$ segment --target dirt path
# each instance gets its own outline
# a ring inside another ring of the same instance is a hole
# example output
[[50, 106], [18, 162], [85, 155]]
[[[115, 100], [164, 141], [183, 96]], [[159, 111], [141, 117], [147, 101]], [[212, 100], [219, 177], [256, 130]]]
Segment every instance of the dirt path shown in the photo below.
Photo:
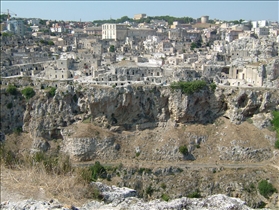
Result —
[[[100, 161], [101, 164], [109, 166], [118, 166], [122, 163], [124, 167], [136, 167], [149, 168], [170, 167], [177, 167], [190, 169], [197, 170], [195, 169], [210, 168], [214, 168], [218, 167], [229, 168], [233, 169], [233, 168], [237, 169], [238, 168], [262, 168], [268, 166], [268, 165], [277, 168], [279, 171], [279, 166], [277, 166], [268, 162], [252, 163], [225, 163], [215, 162], [199, 163], [187, 161], [164, 162], [158, 161], [152, 161], [130, 160], [123, 160], [121, 161], [110, 161], [104, 162]], [[93, 161], [87, 162], [74, 163], [74, 166], [80, 167], [84, 167], [94, 165], [95, 161], [99, 161], [97, 160]]]

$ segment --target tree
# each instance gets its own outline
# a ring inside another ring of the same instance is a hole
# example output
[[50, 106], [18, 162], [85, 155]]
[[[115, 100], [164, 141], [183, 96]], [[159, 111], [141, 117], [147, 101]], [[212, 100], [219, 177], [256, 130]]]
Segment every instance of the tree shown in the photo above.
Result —
[[35, 90], [34, 92], [33, 88], [29, 87], [27, 87], [23, 89], [22, 92], [22, 93], [26, 99], [30, 99], [31, 98], [35, 95]]
[[114, 45], [111, 45], [109, 49], [109, 52], [115, 52], [115, 48]]
[[12, 95], [16, 95], [17, 92], [17, 88], [13, 85], [9, 84], [6, 90], [6, 92]]
[[192, 42], [190, 48], [191, 50], [195, 50], [193, 49], [197, 48], [197, 46], [196, 42]]

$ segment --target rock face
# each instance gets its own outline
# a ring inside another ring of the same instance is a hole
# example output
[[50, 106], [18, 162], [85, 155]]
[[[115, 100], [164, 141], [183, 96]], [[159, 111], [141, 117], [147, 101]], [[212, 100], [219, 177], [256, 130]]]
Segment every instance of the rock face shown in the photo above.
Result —
[[100, 182], [95, 182], [97, 183], [91, 183], [91, 184], [96, 186], [99, 190], [102, 195], [105, 202], [106, 203], [113, 203], [113, 205], [117, 205], [125, 200], [125, 198], [134, 197], [138, 196], [137, 195], [137, 193], [135, 190], [128, 188], [124, 187], [120, 188], [115, 186], [108, 186]]
[[[65, 153], [70, 154], [70, 157], [75, 160], [80, 161], [92, 160], [92, 159], [101, 157], [105, 159], [112, 160], [116, 158], [117, 151], [120, 149], [118, 145], [115, 140], [115, 136], [110, 132], [99, 132], [100, 128], [97, 127], [90, 124], [84, 124], [82, 129], [78, 129], [82, 131], [77, 131], [76, 126], [71, 126], [62, 130], [61, 133], [63, 137], [63, 142], [62, 149]], [[81, 132], [80, 134], [75, 132]]]
[[15, 93], [17, 94], [13, 95], [6, 93], [6, 89], [2, 89], [1, 92], [1, 131], [5, 133], [12, 131], [23, 126], [23, 123], [24, 113], [26, 109], [26, 102], [23, 97], [20, 93]]
[[[2, 132], [6, 133], [11, 131], [18, 127], [22, 126], [23, 130], [29, 132], [34, 140], [33, 144], [35, 149], [48, 150], [47, 142], [41, 145], [42, 139], [47, 140], [63, 138], [66, 144], [71, 145], [72, 143], [72, 148], [79, 147], [84, 144], [90, 143], [81, 151], [65, 148], [67, 152], [71, 153], [78, 158], [82, 154], [84, 155], [83, 160], [92, 159], [89, 154], [93, 151], [99, 151], [109, 147], [113, 148], [117, 148], [114, 138], [105, 136], [100, 139], [90, 135], [80, 139], [75, 138], [66, 131], [68, 126], [81, 121], [93, 122], [98, 126], [109, 129], [113, 132], [130, 131], [149, 129], [160, 127], [174, 126], [178, 123], [186, 124], [189, 123], [195, 123], [204, 124], [213, 122], [217, 117], [224, 116], [230, 119], [233, 123], [238, 124], [250, 118], [255, 119], [255, 124], [259, 127], [267, 127], [270, 117], [269, 110], [278, 108], [279, 100], [279, 94], [277, 90], [253, 89], [243, 89], [228, 87], [218, 87], [214, 92], [207, 87], [191, 95], [182, 94], [180, 90], [172, 91], [169, 87], [155, 86], [129, 86], [115, 89], [95, 86], [67, 85], [57, 89], [54, 97], [49, 96], [45, 90], [36, 90], [36, 95], [31, 99], [27, 101], [20, 95], [16, 97], [5, 93], [1, 93], [2, 101], [1, 123], [2, 127]], [[8, 104], [14, 101], [12, 107], [8, 109]], [[112, 148], [112, 157], [114, 153]], [[105, 143], [100, 144], [101, 141]]]
[[93, 201], [83, 205], [80, 209], [72, 206], [63, 205], [57, 202], [51, 201], [47, 202], [31, 200], [26, 200], [18, 202], [1, 202], [1, 209], [65, 209], [78, 209], [82, 210], [101, 209], [127, 209], [136, 210], [143, 209], [141, 210], [156, 209], [175, 209], [180, 210], [184, 209], [201, 210], [207, 210], [211, 209], [220, 210], [248, 210], [252, 209], [245, 205], [245, 202], [240, 199], [236, 198], [232, 198], [225, 195], [219, 194], [211, 196], [201, 199], [192, 199], [184, 197], [178, 199], [172, 200], [168, 202], [160, 200], [153, 200], [146, 202], [136, 197], [136, 191], [132, 189], [115, 187], [115, 186], [110, 187], [106, 185], [99, 182], [95, 182], [97, 183], [92, 183], [99, 189], [104, 198], [104, 202]]

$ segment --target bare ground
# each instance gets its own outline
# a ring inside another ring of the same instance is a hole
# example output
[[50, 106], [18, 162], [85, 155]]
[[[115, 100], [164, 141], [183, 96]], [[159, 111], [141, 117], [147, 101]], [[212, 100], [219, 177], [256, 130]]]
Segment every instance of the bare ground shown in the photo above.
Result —
[[[223, 175], [232, 173], [232, 170], [241, 170], [241, 174], [249, 173], [253, 170], [265, 171], [267, 175], [261, 175], [267, 177], [273, 181], [275, 187], [279, 190], [279, 152], [273, 149], [272, 143], [265, 138], [265, 135], [275, 136], [275, 133], [266, 129], [260, 130], [251, 124], [245, 122], [241, 125], [235, 125], [230, 123], [228, 119], [220, 118], [213, 124], [207, 125], [178, 125], [178, 127], [170, 129], [162, 128], [131, 132], [125, 131], [120, 134], [121, 138], [128, 140], [123, 144], [121, 150], [126, 151], [132, 150], [136, 145], [146, 145], [143, 150], [151, 153], [155, 147], [159, 148], [164, 146], [166, 139], [176, 139], [179, 144], [187, 141], [183, 137], [190, 133], [208, 136], [207, 142], [201, 144], [199, 149], [194, 151], [198, 158], [194, 161], [178, 161], [154, 160], [150, 161], [135, 157], [129, 153], [121, 158], [113, 161], [103, 160], [99, 160], [102, 164], [109, 165], [118, 165], [121, 163], [126, 167], [150, 168], [176, 166], [190, 170], [207, 169], [205, 168], [223, 167], [229, 169], [222, 172]], [[63, 203], [76, 206], [80, 206], [90, 199], [85, 197], [86, 191], [83, 183], [80, 183], [78, 179], [71, 174], [61, 176], [48, 174], [45, 171], [31, 168], [21, 168], [9, 169], [1, 165], [1, 202], [9, 200], [14, 201], [32, 198], [36, 200], [45, 200], [56, 199]], [[262, 148], [271, 148], [273, 154], [272, 158], [261, 162], [241, 161], [243, 162], [227, 161], [220, 161], [216, 145], [223, 146], [230, 146], [232, 140], [243, 140], [241, 144], [245, 147]], [[7, 136], [8, 148], [17, 149], [22, 152], [27, 151], [31, 146], [32, 140], [28, 134], [23, 133], [19, 136], [13, 135]], [[90, 135], [87, 124], [80, 126], [79, 132], [74, 135]], [[114, 177], [111, 182], [106, 182], [109, 184], [116, 184], [122, 181], [120, 177]], [[152, 141], [152, 137], [158, 139], [162, 138], [162, 141]], [[102, 136], [102, 131], [98, 128], [95, 128]], [[220, 174], [215, 176], [215, 180], [219, 179]], [[109, 135], [108, 131], [104, 131], [105, 135]], [[148, 139], [148, 144], [145, 143]]]

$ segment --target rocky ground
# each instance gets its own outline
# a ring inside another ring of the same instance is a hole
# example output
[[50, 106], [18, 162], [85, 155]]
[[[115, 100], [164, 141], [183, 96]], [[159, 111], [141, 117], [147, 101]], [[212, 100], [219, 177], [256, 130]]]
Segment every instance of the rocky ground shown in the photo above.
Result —
[[[249, 206], [255, 208], [263, 202], [268, 203], [267, 207], [274, 208], [278, 205], [278, 194], [274, 194], [271, 198], [267, 199], [260, 195], [257, 189], [257, 185], [260, 180], [267, 179], [279, 190], [279, 151], [273, 149], [275, 138], [275, 133], [266, 129], [259, 129], [250, 122], [245, 122], [240, 125], [232, 124], [227, 118], [221, 117], [212, 124], [204, 125], [190, 125], [178, 124], [170, 126], [131, 132], [131, 131], [114, 132], [109, 129], [103, 129], [87, 122], [82, 123], [66, 128], [75, 132], [71, 137], [77, 141], [83, 142], [83, 149], [91, 149], [85, 142], [93, 142], [96, 137], [95, 147], [96, 151], [93, 161], [73, 161], [74, 166], [83, 167], [99, 161], [105, 166], [111, 168], [118, 168], [114, 171], [108, 171], [111, 180], [99, 179], [104, 183], [121, 187], [128, 187], [136, 190], [138, 196], [146, 200], [161, 199], [164, 193], [170, 200], [188, 196], [198, 191], [202, 197], [211, 196], [215, 194], [223, 194], [227, 196], [239, 198]], [[13, 169], [2, 168], [1, 187], [1, 201], [18, 201], [31, 198], [44, 201], [53, 199], [57, 199], [62, 203], [75, 206], [81, 206], [88, 202], [91, 198], [82, 197], [87, 193], [82, 191], [82, 185], [77, 184], [75, 177], [70, 175], [66, 176], [47, 175], [23, 168]], [[22, 151], [27, 151], [32, 145], [33, 141], [27, 132], [20, 135], [13, 134], [5, 136], [10, 148], [18, 148]], [[71, 148], [71, 143], [58, 140], [49, 141], [51, 149], [56, 149], [59, 144], [62, 150], [67, 151], [82, 152], [77, 145]], [[182, 155], [179, 151], [179, 145], [186, 145], [189, 150], [188, 155]], [[152, 186], [152, 194], [147, 196], [146, 194], [148, 186]], [[90, 141], [84, 141], [84, 137], [90, 139]], [[108, 141], [110, 137], [112, 142]], [[150, 204], [141, 204], [145, 206]]]
[[47, 201], [38, 201], [31, 199], [17, 202], [15, 201], [11, 202], [7, 201], [1, 203], [1, 209], [65, 209], [78, 209], [82, 210], [99, 209], [136, 209], [134, 210], [143, 209], [175, 209], [180, 210], [184, 209], [201, 210], [218, 209], [229, 210], [233, 209], [238, 210], [247, 210], [251, 209], [241, 200], [237, 198], [232, 198], [221, 194], [217, 195], [210, 196], [202, 199], [192, 198], [192, 199], [183, 197], [178, 199], [172, 200], [168, 202], [160, 200], [154, 200], [147, 202], [140, 199], [136, 198], [136, 191], [128, 188], [122, 188], [111, 186], [111, 187], [98, 182], [92, 184], [96, 185], [101, 191], [104, 197], [102, 202], [98, 201], [92, 201], [85, 204], [81, 207], [76, 207], [72, 205], [63, 205], [58, 202], [53, 200]]

